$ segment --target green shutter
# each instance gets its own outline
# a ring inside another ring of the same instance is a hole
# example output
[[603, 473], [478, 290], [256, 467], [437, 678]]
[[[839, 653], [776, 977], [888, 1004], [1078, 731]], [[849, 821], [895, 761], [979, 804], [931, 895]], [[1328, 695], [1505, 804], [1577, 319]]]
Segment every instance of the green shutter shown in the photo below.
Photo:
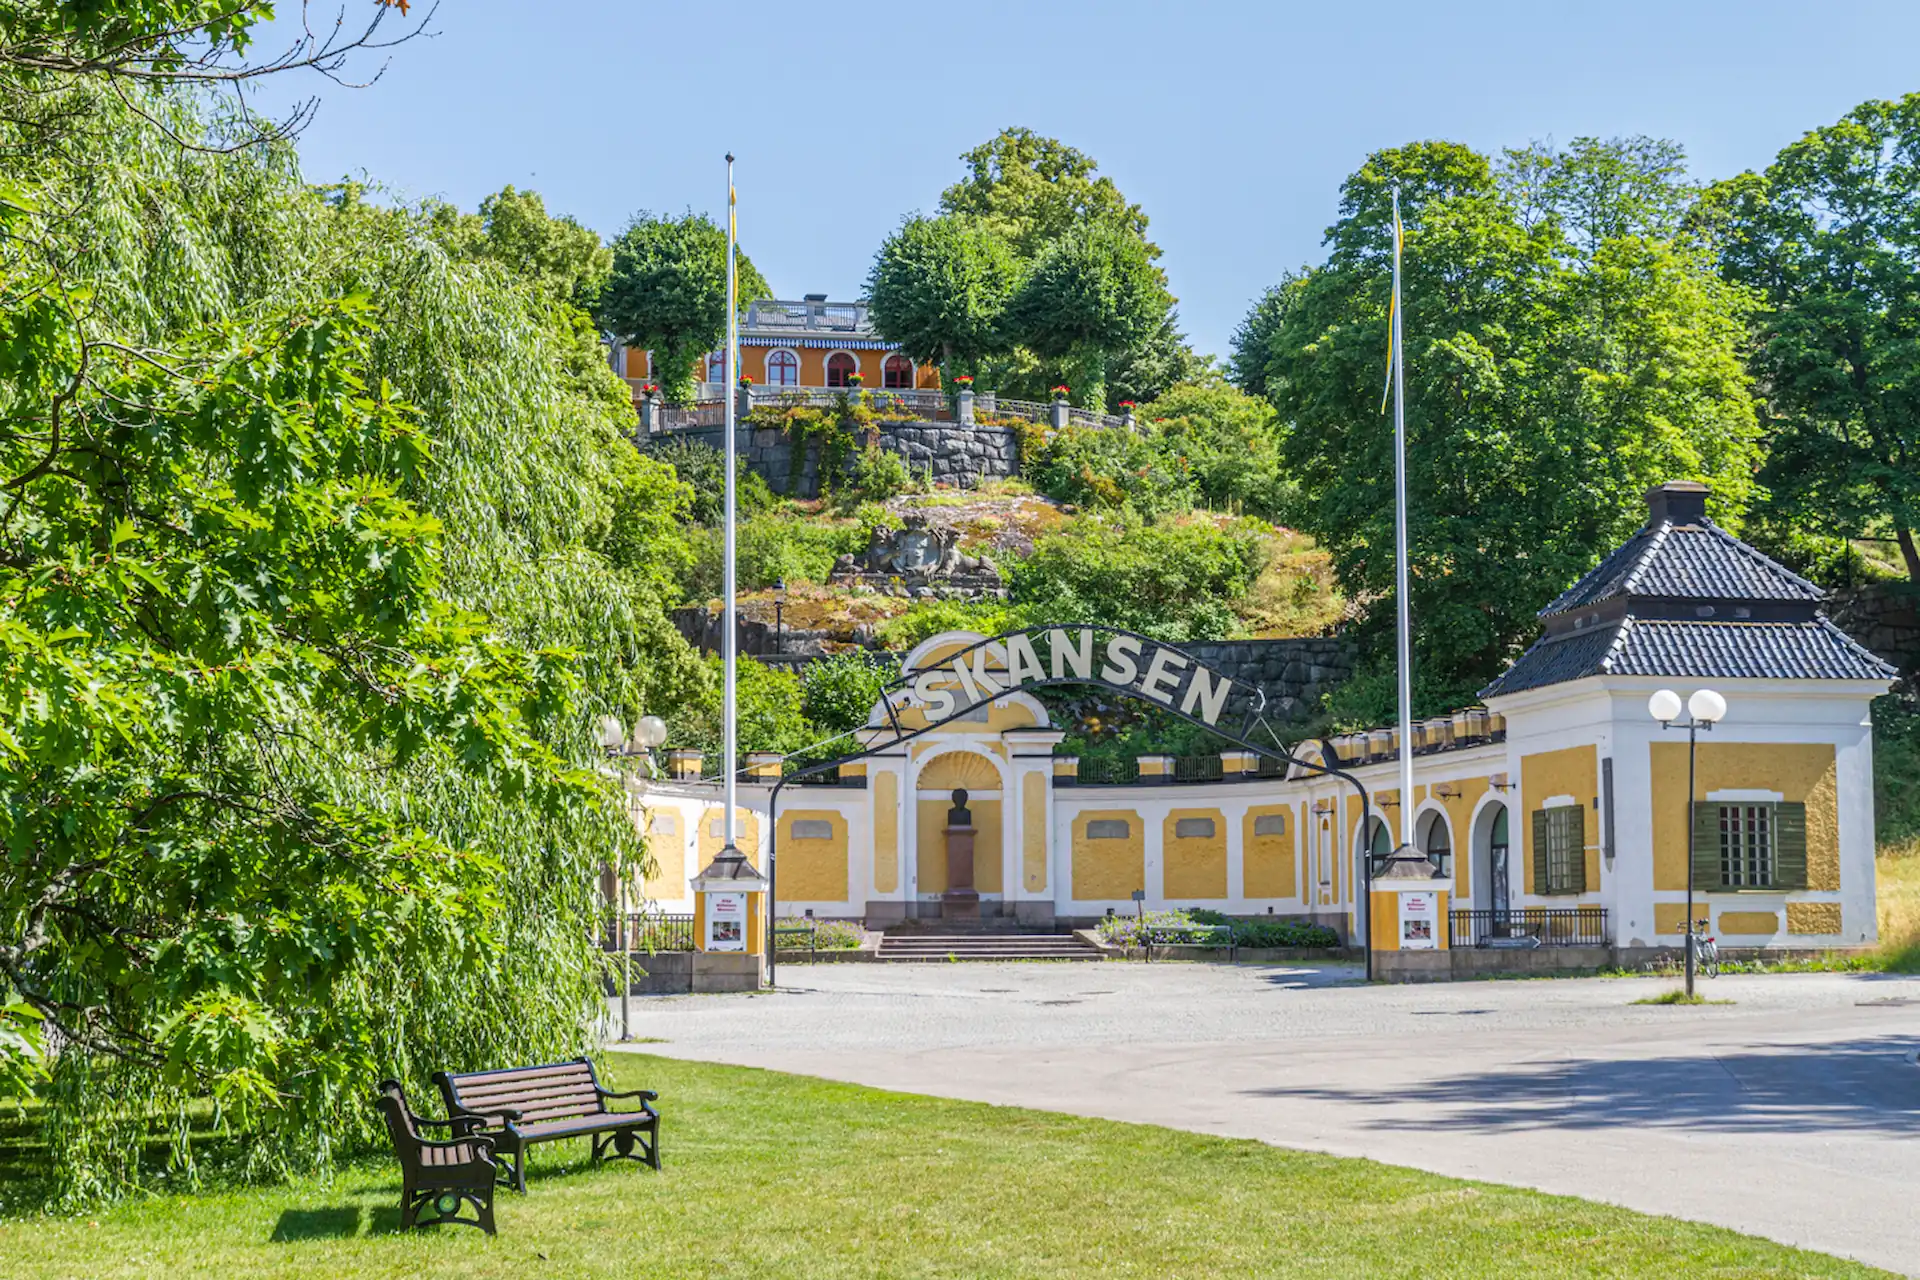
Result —
[[1586, 809], [1582, 806], [1574, 806], [1563, 811], [1570, 815], [1568, 838], [1572, 853], [1570, 862], [1571, 872], [1564, 891], [1571, 894], [1580, 894], [1586, 892], [1585, 865], [1586, 839], [1585, 834], [1585, 821]]
[[1796, 802], [1783, 802], [1775, 805], [1772, 817], [1775, 865], [1775, 887], [1783, 889], [1805, 889], [1808, 884], [1805, 804]]
[[1719, 805], [1695, 801], [1692, 807], [1691, 872], [1692, 886], [1696, 891], [1724, 889], [1721, 860]]
[[1533, 892], [1537, 894], [1549, 894], [1547, 847], [1548, 843], [1548, 812], [1542, 809], [1532, 812], [1532, 840]]

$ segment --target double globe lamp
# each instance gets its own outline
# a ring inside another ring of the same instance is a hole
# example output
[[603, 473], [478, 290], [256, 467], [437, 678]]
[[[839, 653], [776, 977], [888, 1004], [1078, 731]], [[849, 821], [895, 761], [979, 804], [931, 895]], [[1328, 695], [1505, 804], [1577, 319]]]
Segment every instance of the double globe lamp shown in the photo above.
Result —
[[[1652, 694], [1648, 701], [1648, 713], [1666, 729], [1684, 727], [1688, 730], [1689, 762], [1686, 794], [1687, 806], [1683, 837], [1688, 853], [1685, 865], [1686, 892], [1684, 966], [1685, 993], [1689, 1000], [1693, 998], [1695, 981], [1695, 948], [1692, 859], [1693, 811], [1698, 731], [1709, 730], [1724, 717], [1727, 711], [1727, 700], [1718, 692], [1708, 689], [1697, 690], [1683, 703], [1679, 693], [1664, 688]], [[1683, 707], [1689, 717], [1685, 722], [1677, 723]]]

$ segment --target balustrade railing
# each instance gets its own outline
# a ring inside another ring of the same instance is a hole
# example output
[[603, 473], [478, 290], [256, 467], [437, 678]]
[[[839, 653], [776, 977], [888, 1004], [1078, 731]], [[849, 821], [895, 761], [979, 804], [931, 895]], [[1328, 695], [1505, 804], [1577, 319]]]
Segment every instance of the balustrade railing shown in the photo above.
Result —
[[[626, 916], [624, 934], [628, 950], [641, 952], [695, 951], [694, 915], [688, 913], [665, 913], [631, 912]], [[604, 933], [602, 944], [604, 950], [617, 952], [622, 949], [622, 930], [610, 924]]]
[[1123, 785], [1139, 781], [1139, 768], [1137, 760], [1129, 758], [1106, 759], [1081, 760], [1078, 765], [1076, 781], [1078, 785]]
[[1223, 777], [1223, 761], [1217, 753], [1212, 755], [1176, 757], [1174, 761], [1174, 780], [1180, 782], [1220, 781]]

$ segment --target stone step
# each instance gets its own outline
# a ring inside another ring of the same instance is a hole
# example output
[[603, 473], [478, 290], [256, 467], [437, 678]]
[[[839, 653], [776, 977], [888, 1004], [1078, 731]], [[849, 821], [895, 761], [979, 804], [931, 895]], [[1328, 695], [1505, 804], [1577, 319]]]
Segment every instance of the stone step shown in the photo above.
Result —
[[877, 956], [879, 960], [909, 962], [1013, 960], [1098, 960], [1102, 954], [1072, 935], [1050, 934], [1021, 935], [929, 934], [889, 935], [882, 939]]

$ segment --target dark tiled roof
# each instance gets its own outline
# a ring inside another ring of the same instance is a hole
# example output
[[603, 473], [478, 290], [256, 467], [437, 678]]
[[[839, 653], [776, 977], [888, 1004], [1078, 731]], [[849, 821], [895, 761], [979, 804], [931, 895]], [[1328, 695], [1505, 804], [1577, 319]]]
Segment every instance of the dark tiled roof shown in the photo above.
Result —
[[1625, 618], [1610, 626], [1543, 637], [1480, 694], [1484, 697], [1512, 693], [1597, 675], [1633, 675], [1696, 679], [1759, 678], [1789, 679], [1882, 680], [1894, 678], [1896, 672], [1833, 625], [1823, 615], [1806, 622], [1689, 622]]
[[1649, 524], [1540, 612], [1544, 618], [1622, 596], [1751, 601], [1820, 601], [1824, 595], [1822, 590], [1706, 520], [1697, 525]]

